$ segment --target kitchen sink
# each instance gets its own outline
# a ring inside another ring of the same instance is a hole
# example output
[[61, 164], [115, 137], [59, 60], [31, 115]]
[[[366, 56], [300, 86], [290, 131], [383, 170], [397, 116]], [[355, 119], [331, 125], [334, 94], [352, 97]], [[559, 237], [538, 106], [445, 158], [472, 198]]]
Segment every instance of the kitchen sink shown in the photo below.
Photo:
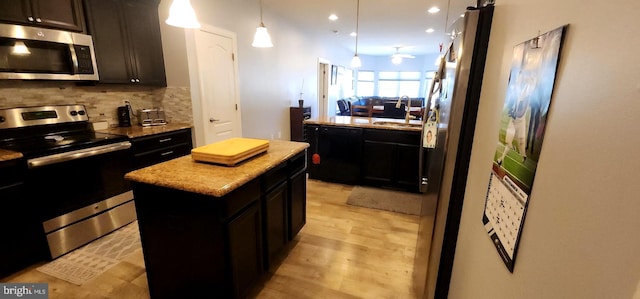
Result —
[[412, 127], [417, 128], [422, 127], [422, 124], [408, 123], [400, 122], [380, 121], [376, 121], [372, 123], [375, 125], [393, 126], [406, 127]]

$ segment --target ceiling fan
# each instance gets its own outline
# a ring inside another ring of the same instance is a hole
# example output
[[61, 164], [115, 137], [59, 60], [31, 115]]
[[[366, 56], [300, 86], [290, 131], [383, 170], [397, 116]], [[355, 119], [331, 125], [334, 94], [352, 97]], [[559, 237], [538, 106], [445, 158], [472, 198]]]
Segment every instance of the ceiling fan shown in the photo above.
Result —
[[391, 54], [391, 59], [392, 63], [397, 65], [398, 64], [402, 63], [403, 59], [406, 58], [412, 59], [416, 57], [415, 56], [408, 54], [403, 54], [399, 53], [399, 49], [403, 47], [399, 46], [394, 47], [396, 50], [396, 54], [395, 52], [392, 56]]

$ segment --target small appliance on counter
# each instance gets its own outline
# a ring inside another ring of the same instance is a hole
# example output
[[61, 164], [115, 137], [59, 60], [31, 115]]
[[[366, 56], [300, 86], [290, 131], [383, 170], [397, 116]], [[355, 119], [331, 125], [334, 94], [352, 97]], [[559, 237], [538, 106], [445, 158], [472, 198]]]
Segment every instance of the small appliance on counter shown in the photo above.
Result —
[[124, 106], [122, 106], [117, 108], [118, 121], [119, 127], [131, 127], [130, 109], [128, 105]]
[[163, 125], [167, 124], [165, 116], [164, 111], [156, 108], [152, 109], [138, 109], [137, 112], [138, 123], [142, 126], [152, 126]]

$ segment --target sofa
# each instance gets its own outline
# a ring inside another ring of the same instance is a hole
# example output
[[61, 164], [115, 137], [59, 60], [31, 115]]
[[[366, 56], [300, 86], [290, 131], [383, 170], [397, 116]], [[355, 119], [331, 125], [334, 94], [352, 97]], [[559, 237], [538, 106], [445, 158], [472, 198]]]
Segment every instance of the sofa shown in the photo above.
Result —
[[[397, 111], [391, 111], [390, 107], [395, 106], [398, 100], [398, 97], [385, 97], [372, 96], [366, 97], [348, 98], [350, 104], [349, 106], [352, 116], [380, 117], [387, 118], [398, 118]], [[411, 114], [418, 118], [422, 117], [422, 108], [424, 108], [425, 103], [424, 98], [411, 98]], [[407, 99], [405, 98], [401, 100], [403, 105], [407, 106]], [[385, 112], [385, 106], [389, 108]]]

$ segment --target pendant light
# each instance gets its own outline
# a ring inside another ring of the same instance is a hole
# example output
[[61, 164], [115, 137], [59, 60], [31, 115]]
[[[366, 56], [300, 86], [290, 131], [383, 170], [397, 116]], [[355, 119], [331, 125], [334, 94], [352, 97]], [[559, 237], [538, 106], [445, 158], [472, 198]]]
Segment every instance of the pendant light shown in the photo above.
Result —
[[264, 25], [262, 18], [262, 0], [260, 0], [260, 25], [257, 27], [256, 32], [254, 36], [254, 40], [252, 44], [253, 47], [262, 48], [266, 48], [273, 47], [273, 44], [270, 37], [266, 27]]
[[358, 55], [358, 48], [359, 28], [359, 0], [357, 0], [357, 5], [356, 26], [356, 35], [355, 54], [353, 58], [352, 57], [351, 66], [353, 68], [358, 68], [362, 66], [362, 65], [361, 61]]
[[201, 26], [196, 17], [194, 9], [191, 5], [189, 0], [173, 0], [169, 12], [169, 16], [165, 22], [169, 25], [177, 27], [186, 28], [200, 28]]

